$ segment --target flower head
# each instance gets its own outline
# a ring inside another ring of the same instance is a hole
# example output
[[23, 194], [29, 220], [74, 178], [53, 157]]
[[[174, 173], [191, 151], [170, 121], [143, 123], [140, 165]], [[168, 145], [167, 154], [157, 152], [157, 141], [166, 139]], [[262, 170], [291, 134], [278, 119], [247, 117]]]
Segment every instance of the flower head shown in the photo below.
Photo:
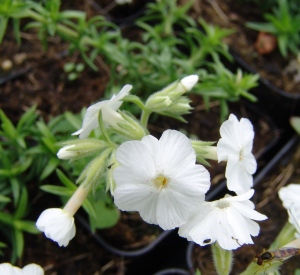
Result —
[[123, 118], [115, 111], [118, 110], [122, 103], [122, 99], [127, 95], [128, 95], [133, 86], [126, 84], [121, 90], [118, 94], [113, 96], [110, 100], [105, 100], [92, 105], [87, 109], [85, 116], [83, 121], [82, 128], [71, 135], [79, 135], [79, 138], [87, 138], [91, 132], [91, 131], [95, 129], [99, 126], [98, 117], [100, 110], [102, 111], [102, 115], [103, 121], [109, 124], [110, 121], [114, 121], [114, 124], [117, 119], [121, 120]]
[[27, 265], [21, 269], [19, 267], [13, 266], [9, 263], [4, 263], [0, 264], [0, 274], [7, 275], [44, 275], [44, 271], [41, 266], [38, 265], [33, 263]]
[[237, 193], [237, 194], [241, 194], [249, 190], [253, 185], [253, 179], [252, 174], [256, 172], [257, 164], [255, 158], [251, 151], [253, 145], [254, 133], [253, 126], [249, 120], [243, 117], [239, 122], [235, 115], [231, 114], [228, 120], [222, 124], [220, 130], [221, 138], [218, 143], [217, 146], [218, 161], [227, 161], [227, 165], [225, 175], [227, 179], [227, 183], [228, 189]]
[[179, 235], [195, 242], [203, 246], [217, 241], [220, 246], [224, 249], [229, 250], [235, 249], [244, 244], [252, 244], [253, 242], [250, 236], [257, 236], [259, 232], [259, 225], [252, 220], [264, 220], [268, 218], [254, 210], [254, 204], [249, 200], [255, 191], [252, 189], [239, 196], [226, 196], [222, 199], [211, 202], [204, 202], [200, 207], [198, 213], [192, 216], [187, 223], [180, 227], [179, 231]]
[[297, 231], [296, 235], [295, 233], [296, 238], [300, 238], [300, 184], [289, 184], [288, 186], [284, 187], [282, 187], [279, 191], [279, 196], [282, 202], [284, 207], [287, 209], [289, 216], [289, 222], [294, 226]]
[[140, 141], [129, 141], [122, 144], [118, 149], [116, 153], [116, 158], [120, 165], [114, 170], [113, 174], [116, 185], [114, 192], [114, 199], [116, 206], [122, 210], [131, 211], [138, 211], [143, 219], [148, 223], [157, 224], [165, 230], [172, 229], [185, 223], [204, 200], [204, 195], [210, 187], [210, 177], [208, 171], [201, 165], [195, 165], [196, 156], [189, 139], [183, 134], [174, 130], [166, 130], [159, 140], [150, 135], [146, 136]]
[[67, 246], [69, 242], [75, 235], [76, 230], [75, 227], [74, 220], [73, 216], [66, 211], [62, 209], [56, 208], [50, 208], [42, 212], [38, 219], [36, 223], [37, 228], [45, 233], [46, 237], [50, 238], [55, 241], [61, 246]]

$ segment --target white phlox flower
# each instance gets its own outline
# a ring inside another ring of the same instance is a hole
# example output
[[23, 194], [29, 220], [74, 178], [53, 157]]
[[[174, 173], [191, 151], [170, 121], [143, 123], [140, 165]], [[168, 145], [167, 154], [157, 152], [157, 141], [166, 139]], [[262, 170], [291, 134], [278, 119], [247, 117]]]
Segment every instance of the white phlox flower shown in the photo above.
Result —
[[289, 221], [295, 228], [297, 232], [296, 235], [295, 233], [296, 238], [300, 238], [300, 184], [289, 184], [289, 185], [280, 189], [278, 194], [282, 202], [284, 207], [287, 209], [289, 216]]
[[210, 176], [208, 171], [201, 165], [195, 164], [196, 160], [196, 154], [192, 147], [191, 142], [184, 134], [174, 130], [168, 130], [164, 132], [159, 140], [150, 135], [146, 136], [140, 141], [128, 141], [122, 144], [116, 151], [116, 158], [120, 165], [114, 169], [113, 174], [116, 185], [114, 192], [114, 202], [119, 209], [127, 211], [138, 211], [143, 219], [150, 224], [158, 224], [163, 230], [169, 230], [184, 224], [204, 200], [204, 195], [210, 187]]
[[294, 206], [298, 206], [300, 209], [300, 184], [297, 184], [293, 183], [281, 188], [278, 193], [279, 196], [282, 202], [284, 207], [287, 209], [291, 207], [292, 205]]
[[22, 270], [20, 268], [13, 266], [9, 263], [3, 263], [1, 264], [0, 265], [0, 274], [11, 275], [23, 275]]
[[225, 175], [227, 179], [227, 185], [228, 189], [237, 193], [237, 194], [241, 194], [249, 190], [253, 185], [253, 179], [252, 175], [256, 172], [257, 164], [254, 155], [251, 153], [253, 144], [254, 134], [253, 126], [249, 120], [243, 117], [239, 122], [235, 115], [231, 114], [228, 120], [221, 125], [220, 132], [221, 138], [218, 143], [217, 146], [218, 161], [227, 161], [227, 163]]
[[208, 245], [217, 241], [222, 248], [228, 250], [236, 249], [244, 244], [253, 244], [251, 236], [257, 236], [259, 233], [259, 225], [252, 220], [262, 221], [268, 218], [254, 210], [254, 204], [249, 200], [254, 194], [253, 188], [245, 193], [237, 196], [231, 196], [227, 195], [222, 199], [211, 202], [204, 202], [199, 208], [198, 212], [190, 218], [188, 222], [179, 228], [179, 235], [202, 246]]
[[122, 119], [121, 115], [116, 112], [122, 104], [122, 100], [125, 96], [129, 94], [129, 92], [132, 88], [132, 86], [127, 84], [121, 90], [118, 94], [113, 96], [110, 100], [105, 100], [92, 105], [88, 108], [84, 117], [82, 128], [71, 135], [79, 135], [79, 138], [87, 138], [90, 134], [92, 130], [96, 129], [99, 125], [98, 118], [100, 109], [102, 113], [102, 120], [108, 124], [110, 123], [110, 121], [114, 122], [119, 119]]
[[44, 271], [41, 266], [38, 265], [33, 263], [27, 265], [21, 269], [19, 267], [13, 266], [9, 263], [4, 263], [0, 264], [0, 274], [7, 275], [44, 275]]
[[46, 236], [59, 244], [59, 246], [67, 246], [69, 242], [75, 235], [76, 230], [73, 216], [69, 214], [69, 212], [59, 208], [50, 208], [42, 212], [38, 219], [36, 223], [37, 228], [41, 231], [45, 233]]

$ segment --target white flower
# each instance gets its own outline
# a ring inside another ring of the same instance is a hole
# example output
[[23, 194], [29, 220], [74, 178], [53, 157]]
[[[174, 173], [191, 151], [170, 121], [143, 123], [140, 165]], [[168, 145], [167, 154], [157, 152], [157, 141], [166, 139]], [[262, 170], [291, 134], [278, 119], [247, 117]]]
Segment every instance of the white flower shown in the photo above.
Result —
[[231, 114], [228, 120], [221, 125], [220, 132], [221, 138], [218, 143], [217, 146], [218, 161], [227, 161], [225, 176], [226, 176], [228, 189], [237, 193], [237, 194], [241, 194], [249, 190], [253, 185], [253, 179], [252, 174], [256, 172], [257, 164], [254, 155], [251, 153], [253, 144], [254, 134], [253, 126], [249, 120], [243, 117], [239, 122], [235, 115]]
[[288, 186], [284, 187], [282, 187], [279, 191], [279, 196], [282, 202], [284, 207], [287, 209], [289, 216], [289, 222], [294, 226], [297, 231], [296, 235], [294, 235], [298, 238], [300, 238], [300, 184], [289, 184]]
[[13, 266], [9, 263], [4, 263], [0, 264], [0, 274], [7, 275], [44, 275], [44, 271], [39, 265], [35, 264], [29, 264], [22, 268], [21, 270], [19, 267]]
[[37, 228], [45, 233], [46, 237], [50, 238], [55, 241], [61, 246], [67, 246], [69, 242], [75, 235], [76, 230], [75, 227], [74, 220], [73, 216], [66, 211], [62, 209], [56, 208], [51, 208], [42, 212], [38, 219], [36, 223]]
[[204, 201], [204, 195], [210, 187], [210, 177], [208, 171], [201, 165], [195, 165], [196, 155], [192, 147], [191, 142], [184, 134], [174, 130], [168, 130], [164, 132], [159, 140], [149, 134], [140, 141], [128, 141], [122, 144], [118, 149], [116, 153], [116, 158], [120, 165], [112, 172], [116, 183], [116, 187], [114, 193], [115, 204], [122, 210], [131, 211], [138, 211], [143, 219], [148, 223], [157, 224], [165, 230], [173, 229], [185, 223], [200, 203]]
[[44, 275], [44, 271], [41, 266], [40, 266], [36, 264], [32, 263], [33, 264], [29, 264], [22, 268], [23, 275]]
[[217, 241], [220, 246], [224, 249], [229, 250], [235, 249], [244, 244], [252, 244], [253, 242], [251, 236], [257, 236], [259, 232], [259, 225], [252, 220], [264, 220], [268, 218], [254, 210], [254, 204], [249, 200], [254, 193], [253, 188], [240, 196], [226, 196], [222, 199], [211, 202], [204, 202], [200, 207], [198, 212], [190, 218], [188, 222], [179, 228], [179, 235], [193, 241], [198, 244], [203, 246]]
[[288, 186], [280, 188], [279, 193], [278, 193], [283, 205], [286, 209], [290, 208], [292, 205], [297, 206], [300, 208], [300, 184], [289, 184]]
[[125, 96], [129, 94], [129, 92], [132, 88], [132, 86], [127, 84], [121, 90], [118, 94], [113, 96], [110, 100], [105, 100], [92, 105], [87, 109], [85, 116], [83, 121], [82, 128], [71, 135], [79, 135], [79, 138], [87, 138], [92, 130], [96, 129], [99, 125], [98, 119], [99, 111], [102, 110], [102, 117], [103, 121], [109, 124], [108, 122], [122, 119], [121, 115], [116, 112], [122, 104], [122, 100]]
[[9, 263], [4, 263], [0, 264], [0, 274], [11, 275], [21, 275], [23, 274], [21, 269], [17, 267], [13, 266]]
[[153, 224], [157, 224], [165, 230], [169, 230], [184, 224], [204, 200], [204, 195], [210, 187], [210, 176], [208, 171], [201, 165], [195, 165], [196, 157], [195, 152], [192, 147], [191, 142], [184, 134], [174, 130], [166, 130], [159, 140], [149, 134], [140, 141], [129, 141], [124, 143], [117, 149], [116, 158], [121, 165], [114, 170], [113, 174], [116, 185], [114, 192], [114, 199], [115, 203], [121, 210], [130, 211], [138, 211], [143, 219], [147, 222]]

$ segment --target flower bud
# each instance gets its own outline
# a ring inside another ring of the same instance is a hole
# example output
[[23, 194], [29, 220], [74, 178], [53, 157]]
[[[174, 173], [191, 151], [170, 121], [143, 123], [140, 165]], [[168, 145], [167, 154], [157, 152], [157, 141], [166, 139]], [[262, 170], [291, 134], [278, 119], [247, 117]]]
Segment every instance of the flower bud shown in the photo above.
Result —
[[218, 160], [217, 151], [217, 147], [215, 146], [211, 146], [216, 142], [209, 142], [197, 140], [193, 140], [192, 142], [192, 146], [196, 153], [197, 158], [196, 156], [198, 162], [206, 165], [210, 165], [209, 164], [206, 160], [209, 159], [214, 160]]
[[182, 97], [182, 95], [191, 90], [198, 81], [198, 75], [190, 75], [178, 81], [173, 82], [162, 90], [151, 95], [148, 99], [146, 103], [146, 107], [152, 111], [163, 114], [171, 116], [176, 116], [189, 113], [190, 107], [188, 98]]
[[123, 111], [119, 111], [118, 113], [122, 118], [123, 119], [119, 120], [114, 123], [110, 123], [111, 128], [114, 132], [126, 137], [132, 140], [141, 140], [144, 136], [148, 134], [148, 132], [140, 123], [136, 118], [129, 113]]
[[100, 152], [109, 146], [106, 142], [101, 140], [95, 139], [77, 139], [79, 140], [74, 140], [67, 142], [63, 143], [68, 145], [63, 147], [58, 151], [57, 156], [58, 158], [66, 160], [74, 160], [94, 154]]
[[88, 163], [88, 164], [84, 169], [80, 175], [77, 181], [77, 183], [79, 183], [84, 186], [89, 185], [96, 186], [98, 182], [99, 183], [102, 176], [107, 166], [108, 159], [110, 154], [112, 150], [113, 149], [109, 148], [105, 150], [100, 154], [100, 155], [96, 157]]

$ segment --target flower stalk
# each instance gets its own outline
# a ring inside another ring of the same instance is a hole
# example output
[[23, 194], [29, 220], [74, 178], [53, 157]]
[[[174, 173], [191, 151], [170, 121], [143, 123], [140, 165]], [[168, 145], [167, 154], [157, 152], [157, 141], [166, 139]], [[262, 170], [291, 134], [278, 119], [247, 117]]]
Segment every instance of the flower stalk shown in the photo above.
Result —
[[218, 274], [223, 275], [228, 275], [230, 272], [232, 268], [233, 258], [232, 250], [226, 250], [220, 247], [221, 246], [217, 243], [213, 243], [211, 247], [212, 249], [213, 259], [216, 270]]

